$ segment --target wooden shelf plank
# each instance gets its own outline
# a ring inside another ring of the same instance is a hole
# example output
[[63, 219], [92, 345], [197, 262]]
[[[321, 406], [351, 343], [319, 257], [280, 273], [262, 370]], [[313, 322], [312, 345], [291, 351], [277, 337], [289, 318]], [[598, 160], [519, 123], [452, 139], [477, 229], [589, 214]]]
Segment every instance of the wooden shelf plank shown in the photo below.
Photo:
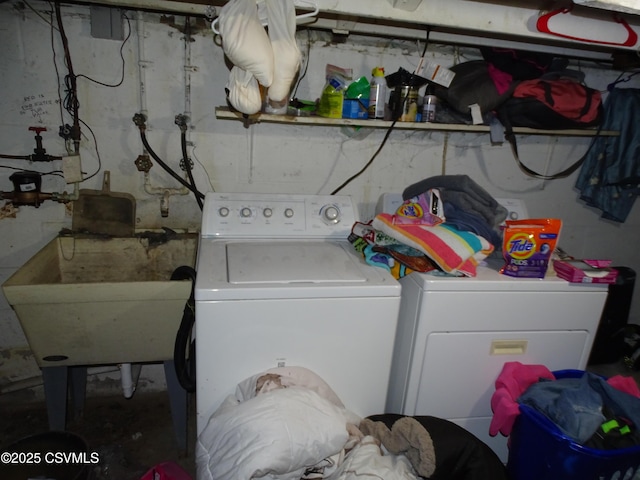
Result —
[[[294, 116], [259, 113], [246, 117], [239, 112], [220, 106], [215, 109], [216, 117], [220, 119], [239, 120], [249, 124], [260, 123], [270, 123], [324, 126], [347, 126], [384, 129], [391, 127], [392, 121], [361, 119], [339, 119], [316, 116]], [[456, 132], [489, 133], [489, 126], [483, 125], [448, 124], [408, 122], [396, 122], [394, 129]], [[523, 127], [514, 127], [514, 133], [529, 135], [572, 136], [595, 136], [596, 129], [546, 130], [535, 129]], [[618, 136], [620, 132], [614, 131], [601, 131], [600, 136]]]

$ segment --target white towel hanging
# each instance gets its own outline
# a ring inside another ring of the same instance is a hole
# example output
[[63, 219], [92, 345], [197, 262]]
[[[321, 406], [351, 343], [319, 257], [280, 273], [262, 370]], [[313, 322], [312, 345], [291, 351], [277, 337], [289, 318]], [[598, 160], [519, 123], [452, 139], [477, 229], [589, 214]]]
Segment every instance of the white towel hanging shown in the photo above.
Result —
[[[297, 15], [296, 16], [296, 21], [299, 21], [303, 19], [315, 17], [319, 13], [319, 8], [315, 0], [294, 0], [294, 4], [296, 8], [305, 9], [309, 9], [312, 11]], [[267, 26], [268, 24], [267, 16], [265, 10], [263, 1], [258, 1], [257, 4], [259, 16], [263, 26]], [[217, 28], [218, 18], [216, 18], [212, 21], [211, 28], [215, 35], [221, 34]]]

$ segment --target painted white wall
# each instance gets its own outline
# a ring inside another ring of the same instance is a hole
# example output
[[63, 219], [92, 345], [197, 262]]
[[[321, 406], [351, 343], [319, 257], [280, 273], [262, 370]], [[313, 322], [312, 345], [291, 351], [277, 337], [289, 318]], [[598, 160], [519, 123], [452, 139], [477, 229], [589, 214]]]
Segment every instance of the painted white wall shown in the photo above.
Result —
[[[100, 189], [103, 170], [110, 170], [112, 191], [133, 193], [137, 201], [137, 229], [178, 228], [198, 229], [201, 213], [192, 195], [171, 196], [168, 218], [160, 217], [160, 197], [144, 193], [143, 176], [133, 163], [143, 150], [132, 116], [146, 106], [149, 143], [162, 159], [177, 169], [181, 157], [179, 129], [174, 123], [175, 115], [184, 113], [190, 102], [189, 154], [195, 163], [194, 175], [200, 190], [295, 193], [328, 193], [365, 165], [381, 143], [386, 131], [370, 129], [352, 137], [339, 127], [320, 127], [260, 124], [245, 128], [240, 122], [215, 118], [215, 107], [226, 104], [224, 89], [229, 73], [222, 50], [206, 25], [196, 28], [190, 43], [189, 85], [185, 76], [186, 53], [183, 29], [185, 17], [126, 11], [125, 32], [132, 32], [127, 42], [91, 38], [89, 6], [62, 6], [63, 20], [75, 72], [107, 84], [118, 84], [123, 71], [120, 49], [124, 59], [124, 81], [115, 88], [100, 86], [82, 77], [77, 78], [83, 137], [80, 151], [84, 172], [97, 174], [82, 184], [82, 188]], [[599, 212], [584, 206], [573, 187], [577, 174], [563, 180], [543, 181], [525, 176], [515, 164], [508, 145], [491, 146], [487, 134], [395, 130], [370, 168], [340, 192], [354, 196], [364, 221], [372, 217], [379, 194], [390, 191], [399, 192], [413, 182], [438, 174], [467, 174], [496, 197], [518, 197], [526, 201], [531, 217], [560, 217], [564, 222], [560, 245], [576, 257], [607, 258], [640, 271], [640, 255], [635, 242], [639, 241], [640, 212], [636, 206], [624, 225], [599, 219]], [[44, 146], [51, 155], [64, 155], [66, 146], [58, 134], [59, 125], [72, 122], [67, 112], [61, 114], [59, 100], [65, 96], [63, 76], [67, 73], [56, 23], [52, 32], [49, 3], [33, 2], [34, 11], [20, 2], [0, 3], [0, 86], [0, 154], [29, 155], [35, 146], [30, 126], [46, 127]], [[302, 52], [308, 52], [308, 69], [297, 90], [298, 99], [315, 99], [321, 94], [326, 63], [352, 68], [356, 76], [369, 76], [372, 68], [381, 64], [390, 73], [401, 67], [411, 71], [417, 64], [423, 43], [351, 35], [345, 43], [331, 43], [329, 34], [300, 30], [297, 36]], [[20, 207], [15, 217], [0, 219], [0, 278], [2, 282], [61, 230], [71, 226], [71, 216], [66, 206], [48, 201], [38, 208]], [[0, 389], [40, 375], [19, 323], [4, 297], [0, 295]], [[590, 140], [572, 137], [524, 136], [519, 138], [521, 157], [531, 168], [550, 173], [564, 169], [583, 154]], [[479, 56], [477, 50], [432, 44], [427, 56], [446, 66]], [[589, 85], [603, 90], [620, 72], [600, 70], [595, 63], [572, 64], [586, 72]], [[61, 169], [60, 162], [31, 165], [24, 161], [0, 159], [1, 167], [29, 168], [43, 172]], [[150, 366], [141, 373], [147, 388], [163, 388], [163, 375], [158, 366]], [[155, 164], [150, 179], [154, 186], [173, 188], [180, 186]], [[70, 189], [59, 176], [44, 176], [43, 192], [62, 191]], [[12, 191], [9, 168], [0, 168], [0, 191]], [[640, 317], [640, 299], [636, 298], [631, 319], [637, 323]], [[637, 88], [637, 78], [625, 86]]]

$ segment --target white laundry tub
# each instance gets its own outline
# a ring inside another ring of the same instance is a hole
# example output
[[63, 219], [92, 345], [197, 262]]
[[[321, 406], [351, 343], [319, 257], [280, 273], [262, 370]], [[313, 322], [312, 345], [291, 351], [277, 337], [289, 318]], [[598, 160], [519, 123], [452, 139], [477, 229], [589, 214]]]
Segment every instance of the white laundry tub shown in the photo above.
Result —
[[17, 271], [3, 285], [4, 294], [17, 315], [37, 362], [40, 367], [153, 362], [172, 359], [175, 338], [191, 288], [191, 281], [171, 281], [170, 277], [175, 268], [183, 265], [194, 266], [197, 247], [197, 234], [153, 235], [123, 238], [103, 238], [87, 236], [60, 236], [52, 240]]

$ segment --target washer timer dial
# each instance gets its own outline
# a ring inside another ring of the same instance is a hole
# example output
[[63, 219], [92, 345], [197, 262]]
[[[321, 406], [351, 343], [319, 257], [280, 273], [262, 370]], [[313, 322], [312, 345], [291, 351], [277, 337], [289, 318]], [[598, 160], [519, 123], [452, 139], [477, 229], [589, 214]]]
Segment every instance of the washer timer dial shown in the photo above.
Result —
[[328, 224], [335, 224], [339, 222], [341, 215], [340, 210], [338, 206], [333, 204], [329, 204], [322, 207], [320, 211], [320, 215], [323, 221]]

